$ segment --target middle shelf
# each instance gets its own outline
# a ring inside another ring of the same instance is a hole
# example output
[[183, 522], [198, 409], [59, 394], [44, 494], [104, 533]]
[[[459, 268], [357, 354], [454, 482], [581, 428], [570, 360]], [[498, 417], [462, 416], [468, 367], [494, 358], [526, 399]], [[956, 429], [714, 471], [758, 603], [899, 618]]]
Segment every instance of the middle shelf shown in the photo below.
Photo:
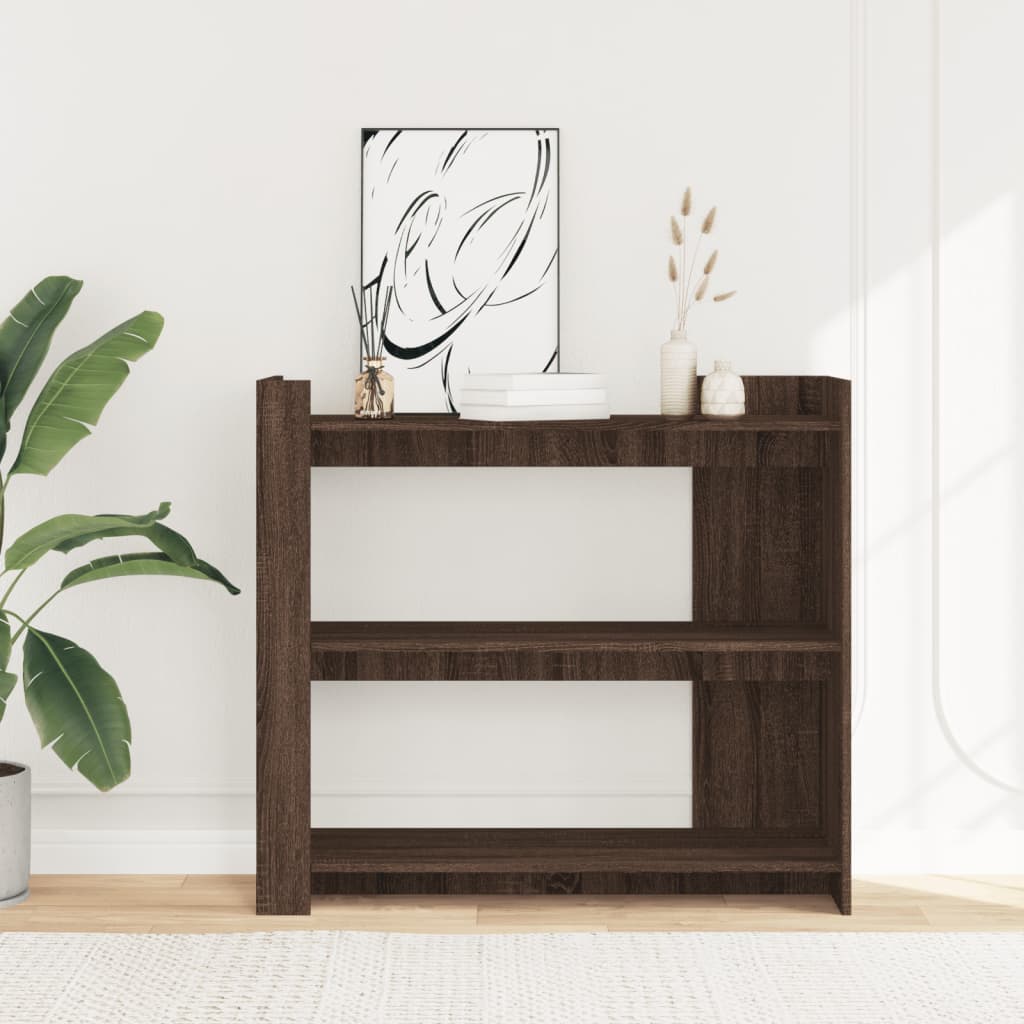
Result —
[[822, 627], [713, 625], [678, 622], [338, 622], [315, 621], [311, 624], [312, 678], [316, 680], [681, 680], [702, 678], [703, 655], [765, 656], [774, 659], [774, 667], [766, 668], [764, 678], [822, 678], [817, 673], [795, 668], [809, 658], [814, 662], [841, 651], [839, 639]]

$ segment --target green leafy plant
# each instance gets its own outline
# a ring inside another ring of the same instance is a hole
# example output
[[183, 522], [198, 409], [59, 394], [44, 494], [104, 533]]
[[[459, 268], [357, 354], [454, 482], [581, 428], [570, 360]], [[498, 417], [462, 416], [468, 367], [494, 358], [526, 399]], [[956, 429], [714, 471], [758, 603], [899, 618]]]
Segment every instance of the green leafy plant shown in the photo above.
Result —
[[[23, 686], [25, 701], [41, 741], [100, 790], [109, 790], [130, 776], [131, 725], [117, 684], [89, 652], [67, 639], [39, 629], [34, 620], [56, 597], [75, 587], [111, 578], [140, 575], [176, 576], [218, 583], [232, 594], [240, 593], [213, 565], [200, 559], [186, 538], [164, 524], [171, 505], [163, 501], [156, 510], [142, 514], [61, 515], [42, 522], [17, 538], [4, 552], [0, 588], [0, 720], [19, 679], [9, 668], [13, 646], [23, 638]], [[19, 448], [6, 473], [0, 467], [0, 547], [3, 541], [4, 512], [9, 483], [19, 474], [47, 475], [86, 436], [129, 374], [129, 365], [152, 350], [161, 332], [164, 317], [148, 310], [131, 318], [60, 362], [40, 392], [26, 418]], [[5, 457], [11, 420], [44, 362], [55, 331], [83, 285], [70, 277], [48, 277], [35, 286], [13, 309], [0, 327], [0, 461]], [[31, 567], [50, 552], [68, 553], [100, 540], [136, 536], [152, 547], [143, 552], [101, 556], [72, 569], [46, 601], [24, 616], [9, 605], [17, 584]]]

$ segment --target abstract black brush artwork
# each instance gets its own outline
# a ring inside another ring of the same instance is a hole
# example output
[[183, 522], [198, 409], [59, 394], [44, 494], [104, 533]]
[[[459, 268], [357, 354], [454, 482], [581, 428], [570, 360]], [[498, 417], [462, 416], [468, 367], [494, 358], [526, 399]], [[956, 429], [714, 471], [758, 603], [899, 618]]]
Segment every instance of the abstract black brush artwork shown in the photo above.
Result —
[[362, 131], [362, 286], [377, 308], [390, 288], [392, 297], [383, 339], [388, 371], [394, 375], [397, 412], [456, 412], [464, 373], [557, 371], [559, 355], [558, 204], [558, 130], [551, 129], [448, 130], [444, 129], [382, 129]]

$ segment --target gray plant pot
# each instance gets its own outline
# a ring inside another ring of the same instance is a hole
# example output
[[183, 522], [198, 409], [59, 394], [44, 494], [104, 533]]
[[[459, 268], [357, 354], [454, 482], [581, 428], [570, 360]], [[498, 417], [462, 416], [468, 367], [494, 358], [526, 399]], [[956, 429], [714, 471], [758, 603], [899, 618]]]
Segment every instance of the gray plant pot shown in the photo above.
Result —
[[25, 765], [13, 762], [0, 762], [0, 908], [22, 902], [28, 895], [31, 837], [31, 780], [30, 769]]

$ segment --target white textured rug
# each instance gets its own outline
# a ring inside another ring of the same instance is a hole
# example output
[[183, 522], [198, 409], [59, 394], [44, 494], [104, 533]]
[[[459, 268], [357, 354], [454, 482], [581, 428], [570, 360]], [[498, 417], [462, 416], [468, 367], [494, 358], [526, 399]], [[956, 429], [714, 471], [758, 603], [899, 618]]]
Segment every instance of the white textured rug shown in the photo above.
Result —
[[565, 1024], [721, 1022], [808, 1024], [973, 1022], [999, 1024], [1024, 1021], [1024, 933], [629, 933], [454, 936], [344, 932], [277, 932], [227, 935], [0, 934], [0, 1020], [7, 1024], [116, 1024], [191, 1024], [197, 1022], [392, 1024]]

